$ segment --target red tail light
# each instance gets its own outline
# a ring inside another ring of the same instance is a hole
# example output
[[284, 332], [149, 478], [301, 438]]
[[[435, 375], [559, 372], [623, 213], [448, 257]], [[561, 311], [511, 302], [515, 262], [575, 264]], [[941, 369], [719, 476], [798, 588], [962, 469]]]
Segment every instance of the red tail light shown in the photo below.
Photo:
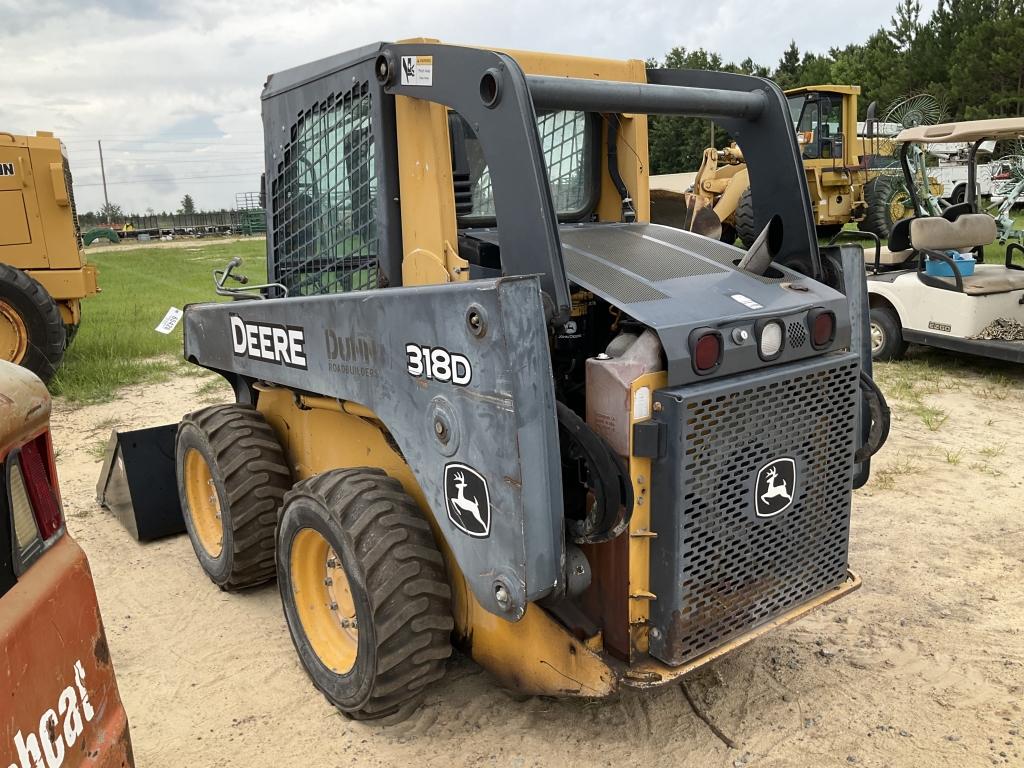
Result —
[[809, 314], [808, 318], [810, 325], [812, 346], [816, 349], [820, 349], [829, 345], [834, 340], [836, 323], [835, 316], [831, 311], [825, 310], [812, 310]]
[[721, 360], [723, 347], [721, 334], [717, 330], [704, 328], [695, 330], [691, 336], [691, 351], [692, 363], [695, 371], [700, 374], [708, 373], [718, 367]]
[[48, 433], [43, 433], [8, 455], [4, 469], [6, 475], [7, 499], [0, 500], [0, 511], [9, 505], [15, 546], [15, 565], [17, 573], [24, 573], [49, 545], [58, 539], [64, 523], [57, 485], [57, 480]]
[[59, 498], [57, 492], [55, 469], [52, 462], [49, 434], [47, 431], [23, 446], [20, 452], [20, 465], [26, 489], [41, 538], [46, 541], [60, 528], [63, 522]]

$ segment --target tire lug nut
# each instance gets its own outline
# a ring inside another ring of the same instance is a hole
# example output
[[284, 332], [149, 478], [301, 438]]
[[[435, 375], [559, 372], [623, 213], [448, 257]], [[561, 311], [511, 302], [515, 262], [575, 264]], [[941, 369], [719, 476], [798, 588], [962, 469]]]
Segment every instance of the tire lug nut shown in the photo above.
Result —
[[323, 582], [325, 586], [332, 586], [333, 584], [333, 579], [329, 576], [324, 579], [324, 582]]
[[336, 559], [332, 557], [327, 560], [327, 567], [331, 568], [335, 568], [339, 565], [338, 564]]
[[337, 603], [333, 601], [329, 603], [329, 607], [331, 611], [337, 611], [338, 607]]

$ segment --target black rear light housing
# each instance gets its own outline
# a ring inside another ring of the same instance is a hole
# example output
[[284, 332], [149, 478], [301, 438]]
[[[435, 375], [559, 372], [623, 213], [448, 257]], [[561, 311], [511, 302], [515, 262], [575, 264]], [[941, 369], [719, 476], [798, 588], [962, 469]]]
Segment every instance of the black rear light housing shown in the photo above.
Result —
[[[692, 367], [695, 373], [699, 375], [707, 375], [713, 372], [719, 368], [723, 359], [724, 349], [724, 341], [721, 332], [717, 329], [709, 327], [700, 327], [692, 331], [689, 338], [689, 348]], [[698, 367], [698, 346], [702, 339], [709, 337], [716, 339], [718, 351], [717, 358], [712, 366], [704, 368]]]

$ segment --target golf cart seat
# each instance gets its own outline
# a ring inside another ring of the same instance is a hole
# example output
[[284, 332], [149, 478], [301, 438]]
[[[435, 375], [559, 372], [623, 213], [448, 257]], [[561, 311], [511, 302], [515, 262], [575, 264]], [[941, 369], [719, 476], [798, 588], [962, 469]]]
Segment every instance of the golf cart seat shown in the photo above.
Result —
[[988, 214], [962, 213], [953, 220], [937, 216], [909, 219], [909, 237], [912, 248], [920, 254], [919, 277], [928, 284], [960, 291], [969, 295], [990, 295], [1024, 289], [1024, 271], [993, 265], [979, 266], [973, 275], [961, 277], [962, 289], [957, 285], [958, 280], [954, 277], [936, 277], [923, 274], [924, 255], [952, 263], [944, 253], [952, 250], [966, 252], [992, 244], [996, 238], [997, 232], [995, 220]]

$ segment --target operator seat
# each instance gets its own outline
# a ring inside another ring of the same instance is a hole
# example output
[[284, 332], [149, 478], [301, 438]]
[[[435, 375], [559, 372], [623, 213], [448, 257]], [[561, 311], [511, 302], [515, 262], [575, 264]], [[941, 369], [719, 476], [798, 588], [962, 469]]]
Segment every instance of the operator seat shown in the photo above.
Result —
[[[922, 258], [929, 253], [941, 253], [952, 250], [963, 252], [990, 245], [996, 240], [997, 233], [995, 220], [988, 214], [962, 213], [952, 221], [942, 216], [919, 217], [909, 220], [909, 240], [912, 247]], [[1017, 290], [1024, 290], [1024, 271], [996, 265], [986, 265], [972, 275], [962, 277], [963, 293], [974, 296], [1004, 293]], [[929, 284], [933, 280], [952, 286], [956, 285], [955, 278], [930, 276]]]

